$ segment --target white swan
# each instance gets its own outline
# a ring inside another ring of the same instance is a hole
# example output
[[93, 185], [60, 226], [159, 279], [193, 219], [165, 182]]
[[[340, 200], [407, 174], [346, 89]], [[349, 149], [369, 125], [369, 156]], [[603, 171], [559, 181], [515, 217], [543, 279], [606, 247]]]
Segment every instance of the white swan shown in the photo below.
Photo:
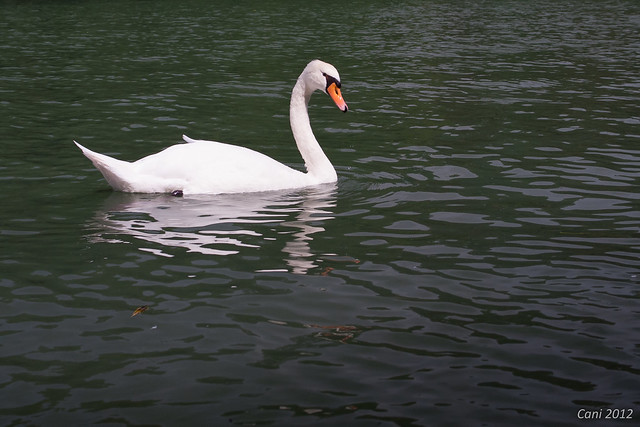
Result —
[[319, 60], [313, 60], [305, 68], [298, 78], [291, 95], [290, 106], [290, 125], [298, 148], [306, 165], [306, 174], [291, 168], [265, 155], [248, 148], [210, 141], [194, 140], [183, 134], [184, 143], [173, 145], [160, 152], [133, 162], [122, 161], [90, 150], [73, 141], [102, 174], [113, 189], [125, 192], [152, 193], [207, 194], [255, 192], [296, 188], [333, 182], [338, 179], [334, 168], [315, 138], [310, 125], [307, 107], [311, 94], [318, 89], [328, 94], [342, 111], [346, 112], [348, 108], [341, 94], [340, 76], [334, 66]]

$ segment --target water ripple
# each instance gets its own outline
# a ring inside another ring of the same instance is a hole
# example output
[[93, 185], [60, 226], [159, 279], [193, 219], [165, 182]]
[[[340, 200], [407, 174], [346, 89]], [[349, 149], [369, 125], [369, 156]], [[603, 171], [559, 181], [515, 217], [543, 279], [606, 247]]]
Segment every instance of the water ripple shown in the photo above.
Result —
[[[185, 2], [138, 2], [108, 9], [95, 2], [48, 5], [16, 4], [4, 8], [0, 18], [3, 145], [0, 173], [5, 197], [1, 214], [0, 343], [0, 412], [8, 424], [167, 424], [180, 417], [193, 423], [288, 424], [304, 419], [314, 425], [435, 424], [537, 425], [553, 420], [558, 425], [575, 425], [578, 409], [637, 408], [637, 331], [640, 238], [638, 122], [639, 81], [637, 30], [639, 11], [633, 2], [554, 3], [486, 2], [461, 6], [445, 2], [408, 2], [402, 6], [359, 1], [341, 10], [341, 20], [324, 6], [292, 9], [288, 3], [212, 5], [192, 0]], [[309, 108], [316, 136], [339, 172], [338, 185], [314, 190], [211, 198], [112, 194], [100, 176], [72, 146], [72, 139], [88, 140], [98, 150], [132, 160], [177, 142], [186, 128], [196, 135], [249, 146], [303, 169], [288, 127], [288, 96], [300, 68], [313, 57], [325, 58], [339, 68], [350, 113], [338, 116], [329, 99], [315, 94]]]

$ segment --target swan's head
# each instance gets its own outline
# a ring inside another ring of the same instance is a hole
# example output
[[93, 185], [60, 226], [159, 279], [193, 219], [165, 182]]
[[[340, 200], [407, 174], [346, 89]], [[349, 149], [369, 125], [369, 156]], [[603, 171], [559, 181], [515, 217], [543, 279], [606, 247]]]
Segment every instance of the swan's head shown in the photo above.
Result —
[[329, 95], [337, 106], [344, 112], [348, 112], [348, 107], [342, 96], [340, 88], [341, 88], [340, 76], [336, 68], [332, 65], [319, 60], [313, 60], [306, 67], [302, 74], [308, 87], [311, 91], [320, 90]]

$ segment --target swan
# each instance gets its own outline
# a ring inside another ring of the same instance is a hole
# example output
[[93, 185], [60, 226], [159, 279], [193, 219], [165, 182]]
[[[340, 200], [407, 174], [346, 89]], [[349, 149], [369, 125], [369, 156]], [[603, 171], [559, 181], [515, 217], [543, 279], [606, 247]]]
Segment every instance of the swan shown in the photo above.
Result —
[[295, 140], [306, 167], [306, 173], [291, 168], [263, 154], [245, 147], [218, 142], [192, 139], [183, 134], [183, 142], [133, 162], [122, 161], [90, 150], [74, 141], [77, 146], [102, 174], [111, 187], [116, 191], [142, 193], [203, 194], [239, 193], [291, 189], [330, 183], [337, 181], [336, 171], [315, 138], [310, 124], [307, 107], [312, 93], [317, 90], [327, 93], [341, 111], [347, 112], [348, 107], [341, 94], [341, 85], [339, 73], [333, 65], [316, 59], [310, 62], [301, 73], [291, 93], [290, 106], [290, 125]]

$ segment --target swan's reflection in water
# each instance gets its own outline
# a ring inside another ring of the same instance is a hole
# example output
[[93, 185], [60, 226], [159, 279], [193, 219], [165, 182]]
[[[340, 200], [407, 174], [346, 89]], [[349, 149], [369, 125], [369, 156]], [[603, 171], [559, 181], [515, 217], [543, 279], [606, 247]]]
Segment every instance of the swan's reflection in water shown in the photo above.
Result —
[[334, 218], [331, 210], [336, 204], [336, 184], [330, 184], [317, 187], [286, 191], [246, 194], [186, 196], [181, 198], [167, 195], [150, 195], [115, 193], [109, 196], [103, 208], [96, 213], [94, 226], [99, 230], [91, 235], [91, 241], [98, 242], [130, 243], [129, 235], [146, 242], [149, 246], [139, 246], [140, 250], [171, 257], [168, 247], [179, 247], [206, 255], [225, 256], [239, 253], [242, 248], [258, 248], [267, 238], [256, 224], [278, 224], [278, 236], [287, 239], [282, 249], [287, 265], [293, 272], [303, 274], [318, 265], [310, 246], [313, 234], [324, 231], [321, 223]]

